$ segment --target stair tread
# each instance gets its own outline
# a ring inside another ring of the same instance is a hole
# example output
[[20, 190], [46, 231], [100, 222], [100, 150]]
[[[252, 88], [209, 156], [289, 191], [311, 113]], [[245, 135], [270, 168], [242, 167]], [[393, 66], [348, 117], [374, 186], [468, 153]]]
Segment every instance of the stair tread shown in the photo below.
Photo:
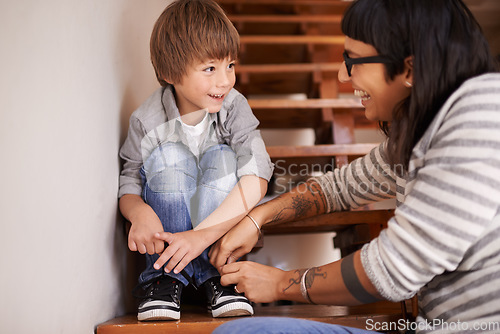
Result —
[[279, 64], [239, 64], [237, 68], [237, 74], [250, 73], [276, 73], [299, 72], [311, 72], [322, 71], [337, 72], [341, 69], [342, 63], [336, 62], [330, 63], [301, 63]]
[[[250, 4], [269, 5], [277, 5], [275, 4], [282, 5], [308, 5], [315, 6], [319, 5], [338, 6], [344, 7], [349, 5], [349, 3], [353, 1], [347, 0], [252, 0]], [[247, 4], [250, 2], [247, 0], [217, 0], [221, 4]]]
[[266, 23], [264, 22], [273, 23], [303, 23], [307, 22], [320, 23], [335, 23], [337, 24], [341, 22], [342, 15], [270, 15], [228, 15], [228, 18], [233, 22], [241, 22]]
[[393, 210], [385, 210], [339, 211], [333, 212], [313, 217], [285, 223], [272, 223], [264, 225], [262, 229], [265, 235], [280, 234], [278, 235], [289, 234], [313, 233], [324, 232], [337, 232], [342, 230], [349, 226], [352, 226], [358, 224], [381, 225], [385, 224], [394, 215]]
[[240, 43], [243, 44], [314, 44], [335, 45], [344, 46], [345, 36], [311, 35], [240, 35]]
[[248, 99], [248, 103], [252, 109], [284, 109], [288, 108], [301, 109], [316, 109], [331, 108], [358, 109], [363, 107], [359, 99], [350, 98], [342, 99], [305, 99], [301, 100], [285, 99]]
[[[266, 316], [289, 317], [300, 318], [361, 328], [365, 328], [367, 319], [372, 319], [375, 321], [396, 321], [401, 318], [401, 308], [399, 303], [380, 302], [373, 304], [353, 307], [337, 306], [313, 305], [260, 306], [255, 306], [255, 316]], [[128, 315], [116, 318], [97, 326], [97, 334], [155, 333], [164, 333], [170, 331], [186, 333], [210, 333], [217, 327], [223, 323], [238, 318], [213, 318], [203, 307], [192, 306], [187, 310], [183, 307], [180, 320], [176, 321], [150, 322], [139, 322], [135, 315]]]
[[379, 145], [378, 143], [359, 143], [355, 144], [327, 144], [307, 146], [269, 146], [266, 148], [269, 155], [274, 158], [312, 157], [331, 157], [341, 155], [355, 156], [364, 155], [370, 152], [371, 150]]

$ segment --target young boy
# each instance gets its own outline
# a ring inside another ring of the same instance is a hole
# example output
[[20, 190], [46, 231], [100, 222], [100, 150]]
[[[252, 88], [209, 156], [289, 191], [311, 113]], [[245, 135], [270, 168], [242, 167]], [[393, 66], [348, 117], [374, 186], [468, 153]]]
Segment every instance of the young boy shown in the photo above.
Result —
[[180, 299], [182, 288], [192, 280], [207, 293], [213, 317], [252, 315], [254, 311], [248, 300], [236, 292], [235, 287], [221, 286], [219, 272], [209, 263], [208, 248], [244, 217], [264, 196], [273, 168], [257, 127], [258, 123], [245, 98], [233, 88], [235, 81], [234, 65], [239, 49], [239, 35], [220, 7], [213, 0], [177, 0], [167, 7], [155, 24], [151, 39], [151, 60], [161, 87], [131, 115], [128, 135], [119, 153], [124, 163], [120, 177], [119, 204], [123, 216], [132, 223], [127, 243], [131, 250], [146, 254], [147, 267], [139, 278], [139, 284], [147, 291], [138, 309], [138, 320], [167, 320], [180, 318]]

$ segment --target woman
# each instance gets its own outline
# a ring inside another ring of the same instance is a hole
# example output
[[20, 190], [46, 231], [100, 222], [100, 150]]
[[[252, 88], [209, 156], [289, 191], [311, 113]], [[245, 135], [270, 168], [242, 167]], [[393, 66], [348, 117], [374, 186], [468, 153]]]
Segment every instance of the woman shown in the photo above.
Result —
[[[255, 208], [211, 250], [211, 262], [222, 272], [222, 284], [233, 284], [253, 302], [269, 302], [282, 299], [320, 304], [353, 305], [382, 300], [400, 301], [419, 294], [419, 313], [415, 327], [418, 332], [500, 331], [500, 243], [494, 242], [500, 238], [500, 76], [479, 25], [461, 0], [357, 0], [345, 13], [342, 24], [345, 40], [344, 66], [339, 73], [339, 81], [351, 83], [357, 95], [361, 97], [367, 118], [379, 121], [388, 137], [387, 141], [367, 155], [338, 170], [313, 179], [276, 199]], [[282, 222], [338, 210], [353, 208], [389, 197], [397, 197], [397, 208], [386, 229], [374, 240], [350, 256], [322, 267], [285, 271], [250, 262], [234, 262], [255, 245], [258, 235], [254, 222], [259, 226], [274, 221]], [[282, 334], [292, 329], [299, 332], [354, 333], [365, 331], [294, 319], [252, 318], [231, 322], [219, 328], [220, 332], [233, 332], [273, 333], [276, 327]]]

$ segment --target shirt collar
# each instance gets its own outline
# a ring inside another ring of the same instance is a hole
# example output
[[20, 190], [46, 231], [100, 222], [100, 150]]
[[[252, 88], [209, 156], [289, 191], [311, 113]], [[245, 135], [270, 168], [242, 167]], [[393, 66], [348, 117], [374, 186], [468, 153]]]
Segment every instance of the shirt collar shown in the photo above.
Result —
[[[180, 122], [180, 113], [177, 106], [174, 95], [173, 89], [174, 89], [172, 85], [167, 85], [163, 92], [162, 98], [162, 102], [163, 108], [166, 114], [167, 120], [176, 120]], [[209, 116], [209, 123], [211, 124], [217, 121], [217, 113], [210, 113]], [[224, 104], [223, 106], [222, 108], [224, 108]]]

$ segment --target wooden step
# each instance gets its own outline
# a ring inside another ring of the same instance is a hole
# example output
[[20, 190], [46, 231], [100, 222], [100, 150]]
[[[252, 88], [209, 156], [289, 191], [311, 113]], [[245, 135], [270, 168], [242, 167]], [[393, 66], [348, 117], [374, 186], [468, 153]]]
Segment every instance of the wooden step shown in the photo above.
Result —
[[360, 143], [356, 144], [328, 144], [308, 146], [268, 146], [266, 149], [271, 158], [294, 158], [299, 157], [303, 158], [310, 157], [332, 157], [341, 155], [352, 156], [360, 156], [368, 154], [371, 150], [379, 145], [378, 143]]
[[303, 5], [314, 6], [323, 5], [343, 7], [348, 6], [352, 0], [217, 0], [218, 3], [223, 4], [247, 4], [272, 5]]
[[339, 109], [359, 109], [364, 108], [359, 99], [353, 99], [348, 98], [344, 99], [305, 99], [301, 100], [285, 99], [248, 99], [248, 103], [252, 109], [322, 109], [326, 108]]
[[332, 63], [304, 63], [282, 64], [241, 64], [237, 65], [236, 74], [246, 74], [269, 73], [297, 73], [320, 72], [338, 72], [343, 64], [341, 63], [336, 62]]
[[[277, 109], [270, 112], [265, 109], [253, 109], [254, 114], [260, 122], [259, 128], [274, 129], [286, 129], [311, 128], [315, 129], [324, 126], [325, 120], [321, 110], [287, 109], [281, 110]], [[354, 119], [354, 127], [357, 129], [378, 129], [379, 127], [377, 123], [369, 120], [366, 118], [364, 109], [357, 110], [352, 110], [351, 112]]]
[[241, 35], [240, 38], [240, 42], [242, 45], [249, 44], [266, 44], [270, 45], [281, 44], [290, 44], [297, 45], [295, 44], [310, 45], [327, 45], [344, 46], [345, 37], [343, 36], [310, 35]]
[[315, 128], [325, 125], [323, 124], [327, 119], [323, 113], [324, 110], [332, 110], [334, 114], [343, 113], [350, 113], [354, 119], [355, 127], [360, 128], [374, 129], [378, 128], [378, 123], [366, 119], [364, 107], [361, 104], [358, 99], [308, 99], [302, 100], [280, 99], [249, 99], [248, 102], [254, 113], [261, 123], [260, 128]]
[[[401, 303], [379, 302], [373, 304], [351, 307], [338, 306], [308, 305], [260, 306], [254, 307], [255, 316], [290, 317], [359, 328], [366, 328], [367, 321], [382, 323], [396, 322], [402, 318]], [[113, 319], [97, 326], [96, 334], [133, 334], [188, 333], [197, 334], [210, 333], [217, 327], [224, 323], [239, 318], [214, 318], [202, 307], [193, 307], [187, 310], [183, 307], [181, 313], [181, 319], [177, 321], [139, 322], [134, 314]]]
[[364, 224], [372, 226], [378, 231], [385, 225], [394, 214], [394, 210], [368, 210], [364, 211], [344, 211], [334, 212], [291, 222], [283, 223], [270, 223], [263, 226], [263, 232], [265, 235], [282, 234], [317, 233], [320, 232], [336, 232], [341, 231], [351, 226], [358, 224]]
[[234, 23], [327, 23], [338, 24], [341, 22], [342, 16], [340, 15], [228, 15], [228, 18]]

